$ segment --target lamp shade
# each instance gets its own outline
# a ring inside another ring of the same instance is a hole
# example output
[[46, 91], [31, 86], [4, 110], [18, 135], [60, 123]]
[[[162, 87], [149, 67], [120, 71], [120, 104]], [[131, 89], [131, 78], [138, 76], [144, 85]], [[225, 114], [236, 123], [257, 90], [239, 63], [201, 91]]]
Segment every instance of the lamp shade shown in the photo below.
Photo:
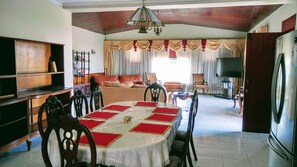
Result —
[[162, 23], [151, 10], [147, 8], [143, 5], [143, 6], [137, 9], [130, 17], [127, 21], [126, 25], [133, 25], [139, 29], [139, 33], [147, 33], [147, 29], [148, 30], [152, 29], [152, 27], [162, 26]]

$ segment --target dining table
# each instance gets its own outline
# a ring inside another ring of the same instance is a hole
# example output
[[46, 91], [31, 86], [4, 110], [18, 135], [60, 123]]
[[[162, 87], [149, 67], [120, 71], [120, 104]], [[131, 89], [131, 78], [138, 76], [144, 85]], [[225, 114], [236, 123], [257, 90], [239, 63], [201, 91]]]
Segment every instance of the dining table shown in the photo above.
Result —
[[[109, 166], [122, 167], [161, 167], [169, 164], [169, 156], [170, 148], [173, 142], [177, 130], [182, 119], [182, 112], [181, 108], [173, 104], [158, 102], [132, 101], [124, 101], [110, 104], [101, 109], [97, 110], [79, 118], [79, 122], [89, 128], [93, 136], [96, 145], [97, 159], [96, 157], [97, 164], [101, 164]], [[90, 162], [91, 156], [87, 141], [84, 137], [81, 137], [78, 153], [78, 161]]]

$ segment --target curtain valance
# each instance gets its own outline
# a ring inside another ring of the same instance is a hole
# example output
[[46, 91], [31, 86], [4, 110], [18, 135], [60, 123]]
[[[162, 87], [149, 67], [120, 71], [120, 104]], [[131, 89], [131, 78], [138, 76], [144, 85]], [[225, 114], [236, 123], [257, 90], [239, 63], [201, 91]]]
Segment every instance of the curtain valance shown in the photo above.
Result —
[[112, 62], [111, 58], [113, 50], [117, 50], [121, 49], [125, 50], [129, 50], [133, 48], [136, 52], [138, 50], [136, 49], [147, 50], [154, 50], [159, 51], [163, 49], [166, 51], [169, 49], [176, 51], [180, 49], [186, 50], [187, 49], [195, 50], [201, 47], [204, 52], [205, 47], [206, 48], [213, 50], [219, 49], [218, 48], [222, 45], [227, 49], [236, 51], [243, 55], [245, 44], [245, 39], [199, 39], [195, 40], [142, 40], [120, 41], [105, 41], [104, 44], [104, 63], [106, 74], [110, 74], [111, 72], [111, 68]]

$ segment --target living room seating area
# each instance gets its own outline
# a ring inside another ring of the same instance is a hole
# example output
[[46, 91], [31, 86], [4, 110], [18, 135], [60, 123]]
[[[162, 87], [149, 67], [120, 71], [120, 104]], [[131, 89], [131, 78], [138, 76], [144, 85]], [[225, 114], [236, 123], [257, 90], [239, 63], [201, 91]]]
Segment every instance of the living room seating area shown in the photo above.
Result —
[[[144, 93], [147, 86], [143, 80], [142, 75], [138, 74], [135, 74], [131, 75], [114, 75], [110, 76], [100, 75], [92, 76], [91, 79], [91, 89], [93, 89], [98, 84], [102, 92], [104, 99], [104, 104], [107, 105], [114, 102], [125, 101], [143, 101], [144, 99]], [[160, 96], [160, 101], [164, 101], [165, 97], [162, 93]], [[166, 99], [169, 99], [169, 95], [166, 90]], [[151, 98], [148, 93], [147, 98], [149, 101]]]

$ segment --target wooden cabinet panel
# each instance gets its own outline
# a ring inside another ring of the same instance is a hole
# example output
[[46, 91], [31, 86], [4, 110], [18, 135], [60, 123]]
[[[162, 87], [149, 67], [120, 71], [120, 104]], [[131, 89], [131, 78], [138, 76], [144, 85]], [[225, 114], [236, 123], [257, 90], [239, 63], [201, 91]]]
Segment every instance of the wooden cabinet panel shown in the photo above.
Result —
[[243, 131], [259, 132], [266, 133], [270, 132], [271, 108], [270, 97], [272, 74], [273, 72], [275, 52], [275, 46], [276, 38], [282, 34], [278, 33], [254, 33], [252, 34], [248, 34], [247, 40], [246, 61], [246, 68], [244, 90], [244, 101], [243, 124]]
[[46, 43], [36, 42], [30, 41], [16, 40], [16, 65], [17, 69], [16, 69], [18, 74], [25, 73], [35, 73], [48, 72], [48, 62], [51, 55], [50, 48], [50, 44]]
[[18, 92], [25, 91], [29, 89], [34, 89], [32, 88], [47, 86], [51, 85], [52, 77], [51, 75], [40, 75], [36, 76], [21, 76], [17, 78]]

